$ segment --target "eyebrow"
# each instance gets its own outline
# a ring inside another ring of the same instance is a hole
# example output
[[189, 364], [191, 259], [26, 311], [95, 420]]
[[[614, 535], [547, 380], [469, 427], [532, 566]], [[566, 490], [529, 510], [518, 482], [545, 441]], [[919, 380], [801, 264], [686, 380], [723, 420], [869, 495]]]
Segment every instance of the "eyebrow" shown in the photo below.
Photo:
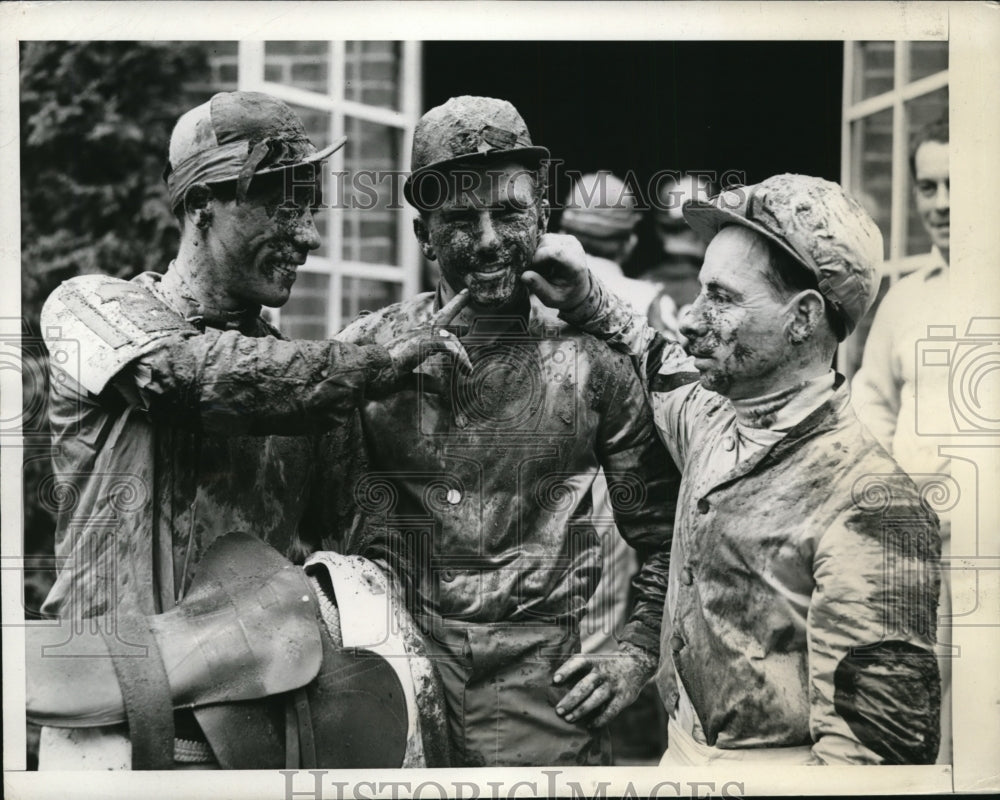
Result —
[[710, 292], [723, 293], [730, 296], [735, 300], [741, 300], [745, 298], [745, 293], [734, 286], [723, 283], [715, 279], [713, 279], [704, 284], [705, 288]]

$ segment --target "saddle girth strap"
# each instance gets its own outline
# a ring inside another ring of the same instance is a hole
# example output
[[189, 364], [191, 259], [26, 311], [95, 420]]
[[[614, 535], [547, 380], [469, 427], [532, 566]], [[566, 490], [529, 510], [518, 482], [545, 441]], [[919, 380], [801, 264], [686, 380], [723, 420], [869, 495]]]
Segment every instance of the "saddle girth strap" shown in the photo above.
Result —
[[285, 703], [286, 723], [285, 744], [287, 769], [312, 769], [318, 766], [315, 738], [308, 694], [304, 687], [287, 694]]
[[173, 768], [174, 738], [174, 714], [168, 678], [159, 649], [146, 618], [129, 608], [127, 603], [120, 603], [111, 620], [115, 624], [99, 626], [104, 640], [108, 648], [123, 697], [131, 745], [132, 770], [165, 770]]

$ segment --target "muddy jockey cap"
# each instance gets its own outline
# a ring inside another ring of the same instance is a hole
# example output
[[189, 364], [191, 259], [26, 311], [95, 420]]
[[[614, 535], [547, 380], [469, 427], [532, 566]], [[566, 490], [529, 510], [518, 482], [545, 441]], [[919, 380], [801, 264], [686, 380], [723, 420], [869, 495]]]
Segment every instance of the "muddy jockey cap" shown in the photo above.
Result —
[[874, 302], [883, 254], [883, 240], [880, 230], [867, 212], [836, 183], [805, 175], [781, 174], [754, 185], [727, 190], [707, 201], [689, 201], [683, 208], [684, 217], [691, 227], [706, 240], [710, 239], [724, 226], [735, 224], [754, 230], [779, 246], [815, 276], [820, 292], [830, 304], [843, 329], [836, 332], [840, 341], [850, 334]]
[[429, 204], [421, 201], [426, 197], [441, 200], [444, 185], [437, 176], [458, 165], [475, 167], [498, 160], [511, 160], [529, 167], [536, 167], [551, 156], [546, 148], [533, 145], [525, 122], [514, 106], [506, 101], [489, 97], [457, 96], [425, 113], [416, 125], [411, 156], [411, 172], [402, 189], [407, 202], [417, 208], [427, 208]]
[[569, 233], [580, 234], [603, 239], [621, 239], [629, 236], [640, 219], [635, 195], [625, 183], [608, 171], [583, 175], [574, 185], [566, 199], [560, 223], [561, 228]]
[[195, 184], [235, 181], [237, 199], [244, 200], [253, 176], [271, 173], [304, 164], [319, 163], [342, 147], [347, 137], [342, 137], [320, 151], [310, 142], [301, 119], [286, 103], [262, 92], [220, 92], [206, 102], [184, 113], [176, 123], [170, 139], [168, 163], [164, 171], [172, 209], [181, 203], [188, 188]]

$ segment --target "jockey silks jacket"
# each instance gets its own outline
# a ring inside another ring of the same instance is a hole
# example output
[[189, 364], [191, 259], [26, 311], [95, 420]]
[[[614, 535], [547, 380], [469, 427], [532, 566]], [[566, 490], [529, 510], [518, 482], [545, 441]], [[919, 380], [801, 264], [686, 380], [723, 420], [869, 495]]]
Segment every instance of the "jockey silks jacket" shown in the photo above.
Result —
[[590, 296], [566, 318], [632, 356], [649, 395], [658, 432], [682, 472], [663, 625], [658, 687], [669, 711], [675, 711], [682, 687], [693, 706], [705, 744], [725, 749], [811, 745], [816, 763], [933, 763], [939, 742], [940, 679], [934, 654], [940, 549], [938, 520], [922, 501], [915, 486], [855, 417], [843, 377], [837, 376], [833, 395], [785, 434], [726, 473], [712, 468], [711, 458], [723, 437], [732, 435], [736, 414], [729, 400], [700, 386], [682, 349], [664, 339], [595, 281]]
[[[634, 613], [618, 637], [656, 654], [665, 589], [670, 535], [679, 476], [655, 434], [644, 394], [628, 359], [567, 325], [534, 299], [525, 297], [517, 313], [452, 327], [464, 345], [474, 368], [469, 376], [459, 374], [445, 358], [430, 359], [417, 369], [411, 388], [362, 405], [361, 414], [370, 472], [356, 494], [367, 532], [388, 537], [380, 544], [403, 561], [400, 567], [415, 588], [415, 611], [471, 624], [522, 623], [546, 624], [578, 618], [601, 577], [600, 544], [594, 527], [591, 485], [601, 467], [606, 475], [615, 523], [628, 543], [648, 556], [633, 584], [638, 593]], [[436, 293], [427, 293], [357, 320], [339, 338], [360, 344], [382, 343], [427, 323], [441, 304]]]
[[186, 590], [201, 555], [216, 536], [238, 529], [260, 537], [294, 560], [319, 547], [324, 536], [336, 536], [338, 507], [351, 505], [338, 496], [335, 472], [345, 467], [323, 461], [330, 445], [314, 434], [335, 429], [329, 436], [340, 437], [364, 393], [384, 384], [392, 370], [388, 354], [382, 347], [358, 347], [337, 342], [287, 341], [254, 310], [244, 314], [217, 314], [198, 306], [172, 271], [163, 276], [149, 273], [128, 281], [98, 275], [75, 278], [62, 284], [47, 301], [41, 318], [51, 363], [49, 414], [53, 437], [53, 483], [48, 492], [58, 500], [56, 552], [61, 562], [57, 580], [47, 599], [45, 610], [65, 616], [92, 616], [111, 610], [131, 580], [142, 614], [167, 611]]

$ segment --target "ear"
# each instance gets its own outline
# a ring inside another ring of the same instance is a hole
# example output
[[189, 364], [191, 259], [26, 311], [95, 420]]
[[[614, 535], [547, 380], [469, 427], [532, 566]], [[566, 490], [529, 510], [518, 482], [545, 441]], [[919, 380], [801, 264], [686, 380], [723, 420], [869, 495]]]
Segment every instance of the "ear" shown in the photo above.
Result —
[[436, 254], [430, 241], [429, 230], [425, 220], [422, 216], [418, 216], [413, 221], [413, 227], [414, 233], [419, 243], [422, 253], [427, 260], [434, 262], [437, 258]]
[[539, 218], [538, 225], [540, 234], [546, 234], [551, 210], [549, 201], [547, 199], [543, 199], [540, 204], [539, 209]]
[[810, 289], [801, 292], [794, 296], [786, 306], [787, 314], [785, 325], [785, 331], [788, 338], [793, 344], [800, 344], [811, 339], [815, 332], [822, 323], [824, 316], [824, 300], [818, 291]]
[[205, 230], [210, 226], [213, 216], [213, 203], [214, 197], [209, 185], [202, 183], [196, 183], [187, 189], [184, 196], [184, 206], [185, 216], [198, 230]]

